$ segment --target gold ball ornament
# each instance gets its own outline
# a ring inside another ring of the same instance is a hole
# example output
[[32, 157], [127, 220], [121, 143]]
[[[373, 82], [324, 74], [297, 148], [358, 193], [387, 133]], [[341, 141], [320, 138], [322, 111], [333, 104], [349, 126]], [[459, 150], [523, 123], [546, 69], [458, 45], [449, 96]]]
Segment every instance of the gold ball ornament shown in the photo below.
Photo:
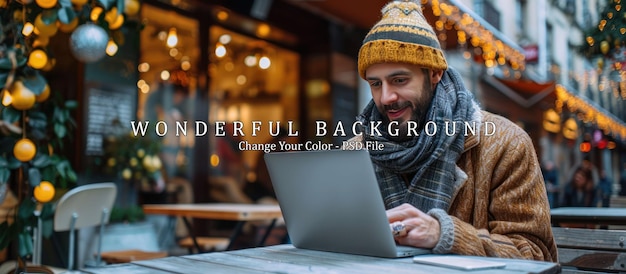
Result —
[[36, 0], [37, 5], [41, 7], [41, 8], [48, 9], [55, 7], [57, 3], [57, 0]]
[[35, 49], [37, 50], [33, 50], [29, 56], [28, 61], [28, 65], [36, 69], [41, 69], [46, 65], [48, 61], [48, 57], [44, 50], [39, 49]]
[[16, 158], [20, 161], [25, 162], [27, 162], [33, 159], [35, 155], [37, 150], [35, 145], [30, 139], [24, 138], [16, 142], [13, 149], [13, 153]]
[[605, 40], [603, 41], [602, 41], [600, 45], [600, 49], [603, 54], [607, 54], [610, 48], [609, 42]]
[[55, 188], [53, 184], [48, 181], [41, 181], [39, 185], [34, 188], [34, 190], [33, 194], [36, 200], [41, 203], [45, 203], [51, 201], [53, 198], [55, 194]]
[[45, 67], [41, 69], [44, 71], [50, 71], [53, 67], [54, 69], [54, 67], [56, 63], [56, 59], [54, 58], [50, 59], [49, 59]]
[[116, 164], [116, 159], [112, 157], [107, 160], [107, 165], [110, 167], [114, 167]]
[[125, 13], [130, 16], [134, 16], [135, 15], [139, 12], [140, 6], [140, 5], [139, 1], [135, 0], [125, 0], [124, 13]]
[[50, 95], [50, 88], [48, 84], [46, 84], [42, 92], [38, 95], [36, 95], [36, 102], [42, 102], [48, 99]]
[[60, 23], [58, 29], [65, 33], [71, 33], [77, 27], [79, 22], [78, 17], [75, 17], [70, 23], [66, 24]]
[[111, 21], [107, 20], [108, 23], [109, 21], [109, 29], [114, 30], [118, 29], [122, 26], [124, 22], [124, 18], [123, 14], [119, 14]]
[[53, 36], [57, 33], [58, 29], [58, 28], [55, 22], [54, 22], [50, 24], [46, 24], [42, 19], [42, 15], [40, 13], [36, 18], [34, 24], [34, 25], [36, 29], [35, 33], [41, 36], [49, 36], [47, 37]]
[[89, 0], [71, 0], [71, 3], [77, 6], [81, 6], [85, 5], [88, 1]]
[[114, 7], [109, 10], [110, 11], [105, 12], [105, 16], [104, 17], [105, 21], [109, 22], [110, 23], [114, 21], [117, 17], [117, 7]]
[[41, 47], [45, 47], [48, 46], [50, 40], [48, 36], [38, 36], [33, 43], [32, 47], [35, 48]]
[[153, 156], [152, 159], [152, 166], [154, 170], [154, 171], [159, 170], [162, 168], [162, 163], [159, 157], [157, 156]]
[[142, 163], [142, 165], [146, 170], [151, 171], [152, 171], [152, 157], [151, 155], [147, 155], [143, 158]]
[[15, 81], [11, 90], [12, 102], [11, 106], [18, 110], [27, 110], [33, 107], [36, 101], [34, 93], [24, 85], [22, 81]]
[[16, 21], [20, 22], [23, 21], [24, 18], [22, 10], [15, 10], [13, 14], [13, 20]]
[[122, 178], [126, 180], [127, 180], [131, 179], [132, 175], [132, 171], [128, 168], [125, 168], [122, 172]]

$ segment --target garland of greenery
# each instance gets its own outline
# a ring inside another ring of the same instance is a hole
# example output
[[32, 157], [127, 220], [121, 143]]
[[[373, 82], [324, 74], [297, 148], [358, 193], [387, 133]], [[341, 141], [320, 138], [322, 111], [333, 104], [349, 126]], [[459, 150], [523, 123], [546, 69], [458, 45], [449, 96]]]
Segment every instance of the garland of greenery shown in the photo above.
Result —
[[53, 201], [57, 199], [68, 189], [74, 186], [77, 176], [68, 159], [61, 153], [72, 136], [71, 132], [77, 127], [69, 112], [77, 106], [77, 102], [65, 100], [58, 93], [51, 91], [43, 72], [53, 69], [55, 60], [47, 47], [49, 41], [58, 31], [71, 32], [80, 25], [90, 22], [106, 29], [113, 42], [118, 37], [123, 37], [117, 33], [128, 14], [137, 14], [140, 4], [138, 0], [0, 0], [0, 102], [0, 183], [0, 187], [10, 186], [17, 197], [17, 205], [7, 220], [0, 224], [0, 250], [17, 241], [20, 260], [32, 255], [32, 229], [36, 227], [38, 214], [43, 221], [42, 233], [44, 237], [49, 237], [52, 232]]

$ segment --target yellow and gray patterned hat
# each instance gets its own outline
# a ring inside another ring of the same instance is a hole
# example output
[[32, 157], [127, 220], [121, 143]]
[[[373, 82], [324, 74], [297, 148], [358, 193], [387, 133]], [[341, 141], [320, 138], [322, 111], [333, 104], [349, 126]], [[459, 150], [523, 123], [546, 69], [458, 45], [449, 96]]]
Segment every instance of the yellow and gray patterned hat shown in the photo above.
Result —
[[359, 52], [358, 61], [358, 67], [359, 75], [365, 79], [366, 75], [366, 69], [373, 64], [384, 63], [408, 63], [436, 70], [445, 70], [448, 66], [439, 42], [432, 26], [428, 23], [423, 14], [421, 5], [413, 0], [391, 1], [381, 10], [382, 18], [374, 25], [365, 38]]

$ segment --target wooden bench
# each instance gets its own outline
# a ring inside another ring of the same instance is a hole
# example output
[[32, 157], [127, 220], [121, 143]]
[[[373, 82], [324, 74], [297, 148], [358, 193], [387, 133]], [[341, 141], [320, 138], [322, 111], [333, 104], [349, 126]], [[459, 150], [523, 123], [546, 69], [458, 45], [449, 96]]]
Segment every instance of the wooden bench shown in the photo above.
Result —
[[559, 262], [563, 267], [563, 273], [593, 273], [622, 272], [626, 271], [626, 230], [620, 230], [590, 229], [578, 228], [574, 228], [552, 227], [558, 250], [558, 258]]

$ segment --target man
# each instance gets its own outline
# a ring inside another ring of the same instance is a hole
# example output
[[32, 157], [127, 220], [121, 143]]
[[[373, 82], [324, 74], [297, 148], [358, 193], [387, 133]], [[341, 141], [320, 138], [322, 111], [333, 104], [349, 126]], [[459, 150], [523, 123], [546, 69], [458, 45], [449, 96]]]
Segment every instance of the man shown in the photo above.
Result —
[[[557, 262], [557, 251], [550, 225], [550, 214], [546, 191], [535, 151], [526, 132], [505, 118], [480, 110], [457, 72], [449, 68], [435, 33], [423, 16], [421, 6], [413, 1], [394, 1], [382, 8], [382, 18], [368, 33], [359, 52], [358, 67], [360, 76], [369, 82], [373, 99], [358, 117], [363, 126], [363, 133], [353, 139], [361, 141], [377, 141], [384, 144], [384, 150], [371, 150], [370, 154], [396, 241], [400, 244], [433, 249], [433, 253], [453, 253], [467, 255], [522, 258]], [[463, 130], [465, 122], [478, 125], [474, 133]], [[496, 130], [490, 134], [484, 129], [487, 124]], [[456, 124], [456, 132], [452, 131], [452, 124]], [[382, 125], [376, 126], [376, 121], [383, 121]]]

